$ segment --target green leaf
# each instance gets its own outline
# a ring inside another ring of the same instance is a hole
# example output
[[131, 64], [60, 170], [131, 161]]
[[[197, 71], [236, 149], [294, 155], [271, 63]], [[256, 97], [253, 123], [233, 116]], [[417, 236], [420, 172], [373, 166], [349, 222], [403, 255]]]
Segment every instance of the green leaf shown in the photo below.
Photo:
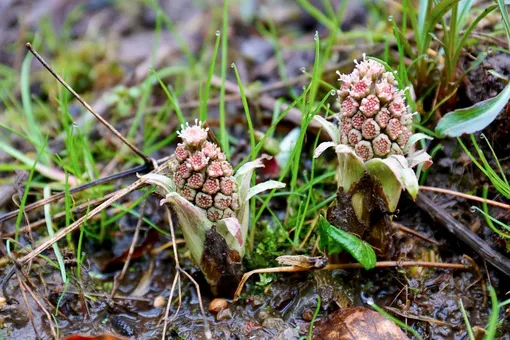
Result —
[[494, 97], [480, 102], [470, 107], [456, 110], [448, 113], [443, 117], [441, 119], [436, 127], [436, 133], [441, 136], [457, 137], [465, 133], [473, 133], [482, 130], [492, 122], [506, 105], [510, 99], [510, 85], [509, 83], [501, 93]]
[[332, 225], [321, 215], [318, 224], [319, 232], [321, 237], [320, 244], [321, 248], [327, 246], [329, 254], [332, 254], [340, 252], [340, 250], [344, 250], [351, 254], [366, 270], [374, 268], [376, 263], [376, 256], [374, 251], [371, 246], [354, 235], [346, 232]]

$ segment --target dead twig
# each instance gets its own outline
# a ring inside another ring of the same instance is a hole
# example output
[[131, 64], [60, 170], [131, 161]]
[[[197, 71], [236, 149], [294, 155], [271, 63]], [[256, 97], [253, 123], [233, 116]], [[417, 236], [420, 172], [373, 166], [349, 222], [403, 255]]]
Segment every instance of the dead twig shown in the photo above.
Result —
[[[54, 243], [58, 241], [64, 237], [69, 233], [81, 227], [81, 226], [87, 219], [96, 215], [116, 201], [133, 191], [145, 185], [147, 179], [141, 178], [130, 185], [120, 190], [113, 196], [89, 212], [89, 214], [81, 217], [75, 222], [54, 234], [53, 236], [45, 241], [31, 252], [19, 259], [19, 262], [22, 266], [48, 248]], [[155, 172], [161, 172], [168, 166], [165, 164], [155, 170]]]
[[131, 244], [122, 270], [113, 287], [111, 292], [110, 297], [114, 296], [122, 281], [126, 273], [130, 263], [132, 255], [134, 251], [138, 238], [142, 223], [145, 209], [146, 205], [146, 201], [143, 202], [140, 208], [140, 216], [138, 220]]
[[37, 338], [41, 338], [40, 337], [38, 333], [37, 328], [35, 324], [33, 314], [29, 304], [28, 301], [25, 291], [25, 287], [19, 273], [19, 271], [17, 271], [16, 275], [21, 293], [26, 306], [26, 310], [29, 318], [34, 330], [35, 334]]
[[393, 222], [393, 226], [397, 227], [397, 228], [403, 232], [413, 235], [419, 238], [432, 244], [437, 246], [441, 245], [438, 241], [431, 239], [422, 234], [411, 229], [406, 227], [399, 223]]
[[58, 338], [57, 335], [55, 328], [53, 324], [53, 320], [50, 314], [34, 293], [23, 280], [19, 279], [19, 283], [23, 286], [26, 291], [28, 291], [32, 298], [46, 316], [48, 320], [48, 325], [49, 323], [51, 333], [54, 337], [56, 339]]
[[[147, 164], [145, 164], [122, 172], [115, 174], [110, 175], [100, 179], [92, 181], [69, 190], [69, 194], [73, 195], [72, 194], [83, 191], [92, 187], [119, 179], [139, 173], [144, 173], [151, 169]], [[65, 192], [63, 191], [49, 197], [25, 206], [25, 212], [31, 211], [41, 207], [48, 203], [50, 203], [59, 200], [65, 196]], [[0, 216], [0, 222], [8, 220], [17, 216], [20, 210], [15, 210]], [[157, 160], [158, 165], [162, 165], [166, 161], [170, 158], [169, 157], [165, 157]]]
[[[203, 306], [200, 287], [194, 278], [181, 268], [179, 264], [177, 249], [177, 246], [175, 242], [175, 234], [172, 220], [169, 207], [165, 206], [166, 212], [168, 218], [174, 252], [174, 258], [176, 263], [175, 267], [176, 271], [176, 278], [181, 273], [185, 275], [195, 286], [197, 294], [199, 305], [203, 319], [204, 325], [204, 331], [206, 339], [212, 339], [212, 334], [209, 327], [205, 313], [205, 310]], [[166, 311], [162, 339], [165, 339], [167, 320], [169, 309], [169, 305], [171, 302], [172, 297], [174, 288], [173, 284]], [[179, 293], [179, 302], [181, 297]], [[174, 277], [174, 284], [176, 279]], [[180, 302], [179, 307], [180, 309]]]
[[[382, 261], [375, 264], [375, 268], [396, 267], [425, 267], [434, 268], [457, 269], [465, 269], [470, 268], [465, 265], [460, 263], [444, 263], [436, 262], [414, 261]], [[296, 272], [310, 271], [310, 269], [297, 266], [287, 266], [283, 267], [264, 268], [253, 270], [244, 274], [238, 286], [234, 295], [233, 301], [237, 301], [247, 280], [254, 274], [267, 273]], [[345, 263], [343, 264], [330, 264], [318, 270], [343, 270], [364, 268], [362, 264], [358, 263]]]
[[[72, 211], [72, 213], [75, 213], [83, 211], [90, 207], [93, 207], [101, 203], [110, 198], [116, 194], [115, 192], [110, 193], [105, 196], [95, 200], [85, 202], [75, 207]], [[20, 228], [18, 232], [20, 234], [31, 231], [36, 228], [45, 224], [46, 220], [43, 218]], [[66, 212], [65, 211], [56, 214], [52, 216], [52, 221], [56, 221], [66, 216]], [[13, 237], [15, 234], [15, 232], [11, 232], [2, 234], [2, 239]]]
[[483, 240], [474, 233], [467, 227], [457, 221], [440, 206], [436, 204], [430, 199], [422, 193], [419, 193], [416, 202], [419, 207], [430, 215], [437, 222], [442, 225], [459, 239], [465, 243], [495, 267], [508, 276], [510, 276], [510, 260], [493, 249]]
[[435, 319], [430, 317], [422, 316], [415, 315], [401, 310], [397, 308], [386, 306], [385, 309], [392, 312], [393, 313], [403, 317], [406, 318], [422, 321], [426, 322], [440, 326], [446, 326], [451, 328], [455, 328], [459, 327], [455, 325], [450, 323]]
[[145, 163], [155, 168], [155, 165], [153, 161], [150, 157], [146, 155], [134, 145], [130, 142], [117, 130], [110, 124], [101, 116], [95, 112], [93, 108], [84, 100], [82, 99], [80, 95], [73, 90], [51, 67], [35, 50], [28, 41], [25, 46], [57, 80], [90, 112], [107, 128], [125, 144], [134, 152], [143, 159]]
[[451, 190], [447, 189], [433, 187], [425, 186], [420, 186], [420, 190], [430, 191], [435, 192], [446, 194], [463, 198], [470, 200], [485, 203], [505, 209], [510, 210], [510, 204], [507, 204], [487, 199], [482, 198], [477, 196], [466, 194]]

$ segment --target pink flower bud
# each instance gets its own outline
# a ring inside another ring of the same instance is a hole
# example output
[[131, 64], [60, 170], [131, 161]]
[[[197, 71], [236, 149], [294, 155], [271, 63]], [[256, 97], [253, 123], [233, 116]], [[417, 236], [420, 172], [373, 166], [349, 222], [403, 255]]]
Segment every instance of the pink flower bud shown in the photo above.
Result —
[[178, 167], [176, 172], [184, 179], [186, 179], [190, 177], [191, 176], [192, 168], [190, 164], [186, 162], [185, 162]]
[[184, 161], [188, 158], [189, 154], [189, 152], [185, 149], [183, 144], [178, 144], [178, 145], [175, 151], [175, 156], [178, 161], [182, 163]]
[[226, 195], [230, 195], [234, 192], [235, 188], [235, 183], [233, 179], [226, 177], [222, 177], [220, 181], [220, 189], [222, 193]]
[[207, 211], [207, 216], [210, 221], [214, 222], [220, 220], [224, 215], [223, 211], [214, 207], [210, 207]]
[[202, 150], [203, 154], [207, 157], [212, 160], [214, 160], [216, 159], [218, 154], [217, 149], [218, 149], [216, 145], [208, 141], [206, 141], [203, 145]]
[[351, 97], [346, 97], [343, 101], [341, 105], [341, 112], [344, 116], [348, 117], [352, 117], [357, 111], [359, 106], [358, 102]]
[[359, 109], [364, 113], [366, 117], [372, 117], [378, 112], [380, 108], [379, 101], [375, 95], [370, 95], [365, 98], [363, 98], [360, 106]]
[[193, 189], [188, 186], [184, 186], [181, 191], [181, 196], [182, 196], [187, 200], [191, 202], [193, 202], [195, 198], [196, 194], [196, 190]]
[[214, 206], [219, 209], [223, 210], [228, 208], [231, 204], [232, 200], [232, 197], [231, 196], [227, 196], [221, 193], [217, 193], [214, 198]]
[[373, 156], [373, 152], [372, 147], [370, 142], [366, 141], [360, 141], [355, 147], [355, 152], [362, 160], [366, 161], [372, 158]]
[[363, 124], [366, 119], [366, 117], [360, 112], [357, 113], [357, 114], [353, 116], [351, 121], [352, 125], [352, 127], [356, 129], [361, 130]]
[[359, 142], [361, 141], [362, 137], [362, 135], [359, 130], [353, 129], [351, 129], [348, 134], [347, 136], [349, 144], [353, 146], [354, 146]]
[[362, 135], [364, 138], [369, 140], [375, 138], [380, 132], [380, 128], [379, 126], [374, 119], [370, 118], [363, 123], [362, 128]]
[[197, 193], [195, 200], [196, 205], [201, 208], [206, 209], [212, 206], [213, 202], [213, 200], [211, 196], [202, 192], [198, 192], [200, 193]]
[[350, 96], [351, 96], [356, 99], [360, 99], [366, 96], [367, 96], [370, 91], [370, 87], [372, 82], [370, 78], [364, 77], [364, 78], [354, 83], [353, 84], [349, 92]]
[[393, 141], [400, 135], [402, 131], [402, 127], [399, 119], [393, 118], [388, 122], [388, 124], [385, 130], [389, 138]]
[[220, 188], [219, 185], [219, 180], [215, 178], [208, 178], [203, 185], [202, 190], [204, 192], [212, 195], [218, 192]]
[[372, 142], [372, 146], [375, 154], [376, 155], [380, 157], [386, 156], [390, 151], [391, 145], [391, 143], [387, 135], [383, 134], [379, 134]]
[[223, 176], [223, 172], [222, 168], [221, 163], [220, 161], [212, 161], [207, 168], [207, 173], [209, 177], [218, 177]]
[[375, 119], [376, 121], [380, 127], [380, 128], [384, 129], [387, 125], [391, 117], [390, 118], [390, 113], [387, 108], [383, 108], [376, 114]]
[[204, 183], [204, 178], [205, 178], [204, 174], [200, 173], [194, 173], [189, 177], [187, 181], [187, 185], [191, 188], [196, 189], [200, 189]]
[[200, 171], [204, 169], [207, 166], [208, 160], [202, 152], [198, 151], [190, 156], [188, 160], [189, 163], [192, 167], [194, 171]]

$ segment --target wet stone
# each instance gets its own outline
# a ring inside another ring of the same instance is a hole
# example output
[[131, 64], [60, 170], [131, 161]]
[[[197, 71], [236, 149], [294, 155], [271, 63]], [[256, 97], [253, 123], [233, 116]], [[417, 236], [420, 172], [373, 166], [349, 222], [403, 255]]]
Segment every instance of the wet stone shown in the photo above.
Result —
[[222, 309], [217, 313], [216, 317], [216, 321], [220, 321], [229, 320], [233, 318], [232, 312], [229, 307], [224, 309]]
[[224, 309], [228, 307], [228, 302], [224, 299], [218, 298], [216, 298], [212, 300], [209, 305], [209, 311], [213, 313], [217, 313]]
[[307, 322], [311, 322], [313, 318], [314, 312], [312, 309], [307, 308], [303, 311], [302, 315], [302, 319]]

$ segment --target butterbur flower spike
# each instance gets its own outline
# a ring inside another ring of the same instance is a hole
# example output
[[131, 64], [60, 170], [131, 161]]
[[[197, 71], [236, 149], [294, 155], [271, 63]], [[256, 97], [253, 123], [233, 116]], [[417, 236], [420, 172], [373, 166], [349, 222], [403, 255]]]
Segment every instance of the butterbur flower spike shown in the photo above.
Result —
[[414, 144], [422, 139], [432, 139], [423, 133], [412, 134], [411, 130], [414, 113], [410, 113], [406, 103], [404, 90], [400, 90], [393, 73], [387, 72], [382, 64], [363, 55], [363, 61], [359, 62], [355, 61], [356, 68], [348, 75], [338, 73], [341, 84], [337, 93], [341, 111], [338, 113], [339, 127], [319, 116], [314, 117], [330, 135], [332, 142], [321, 143], [316, 150], [313, 157], [317, 157], [329, 147], [335, 147], [338, 155], [338, 185], [348, 192], [353, 183], [367, 172], [379, 180], [388, 199], [389, 211], [395, 211], [402, 189], [406, 189], [414, 199], [418, 192], [418, 183], [415, 173], [411, 168], [421, 163], [425, 163], [425, 168], [431, 164], [430, 156], [423, 150], [415, 151]]
[[234, 288], [241, 276], [240, 262], [244, 255], [249, 219], [249, 199], [261, 191], [276, 188], [283, 188], [285, 184], [275, 181], [268, 181], [251, 187], [251, 180], [254, 169], [264, 166], [261, 159], [246, 163], [234, 174], [231, 164], [227, 161], [225, 155], [217, 145], [207, 140], [207, 129], [203, 127], [201, 122], [195, 121], [194, 125], [186, 124], [178, 134], [182, 141], [176, 148], [175, 152], [168, 165], [170, 172], [169, 177], [159, 174], [148, 174], [142, 177], [161, 188], [165, 198], [160, 202], [171, 204], [176, 214], [188, 248], [195, 263], [199, 265], [214, 292], [220, 294], [230, 288], [220, 287], [226, 283]]

